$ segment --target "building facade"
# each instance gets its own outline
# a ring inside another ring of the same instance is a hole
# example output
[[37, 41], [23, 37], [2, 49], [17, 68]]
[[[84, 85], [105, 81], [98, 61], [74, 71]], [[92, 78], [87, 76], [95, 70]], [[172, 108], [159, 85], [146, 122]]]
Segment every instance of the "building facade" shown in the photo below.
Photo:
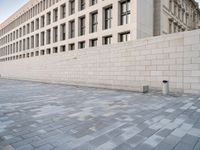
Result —
[[199, 28], [200, 24], [200, 12], [198, 4], [195, 0], [154, 0], [154, 35], [160, 35], [173, 33], [186, 31], [193, 30]]
[[[13, 60], [55, 53], [64, 52], [71, 50], [80, 49], [121, 42], [123, 42], [140, 38], [152, 36], [153, 34], [153, 1], [145, 0], [31, 0], [0, 25], [0, 51], [1, 61]], [[146, 11], [139, 9], [143, 7]]]

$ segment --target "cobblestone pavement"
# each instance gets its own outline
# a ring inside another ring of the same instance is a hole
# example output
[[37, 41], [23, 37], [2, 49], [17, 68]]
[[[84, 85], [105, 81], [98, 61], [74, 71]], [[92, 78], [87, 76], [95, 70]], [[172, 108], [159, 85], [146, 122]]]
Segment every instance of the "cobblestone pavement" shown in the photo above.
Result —
[[109, 90], [81, 87], [47, 84], [22, 81], [8, 80], [0, 79], [0, 150], [78, 150], [167, 150], [200, 150], [200, 96], [187, 95], [177, 96], [171, 96], [165, 97], [158, 94], [145, 94], [130, 92]]

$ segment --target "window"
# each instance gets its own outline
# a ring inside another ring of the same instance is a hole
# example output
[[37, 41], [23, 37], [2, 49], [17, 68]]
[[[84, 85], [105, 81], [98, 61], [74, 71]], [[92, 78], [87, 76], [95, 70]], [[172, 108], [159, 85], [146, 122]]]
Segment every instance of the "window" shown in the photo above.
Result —
[[40, 18], [36, 19], [36, 30], [39, 29], [39, 19]]
[[130, 32], [126, 32], [124, 33], [120, 33], [119, 36], [119, 42], [125, 42], [130, 40]]
[[79, 0], [79, 9], [80, 11], [85, 9], [85, 0]]
[[[26, 33], [26, 28], [27, 27], [23, 26], [23, 35], [27, 34]], [[11, 42], [12, 40], [12, 35], [10, 36], [11, 38]]]
[[39, 34], [36, 34], [36, 38], [35, 36], [36, 40], [36, 47], [39, 47]]
[[27, 49], [30, 49], [30, 40], [31, 39], [27, 38]]
[[44, 46], [45, 34], [45, 32], [41, 32], [41, 46]]
[[51, 54], [51, 49], [49, 48], [47, 49], [46, 50], [46, 54]]
[[90, 42], [90, 47], [94, 47], [97, 46], [97, 41], [99, 40], [95, 39], [91, 39]]
[[41, 16], [41, 27], [44, 27], [45, 23], [45, 16], [43, 16], [45, 15]]
[[31, 32], [34, 32], [34, 21], [32, 21], [31, 24]]
[[40, 53], [40, 55], [45, 55], [45, 50], [41, 50]]
[[27, 24], [27, 34], [31, 33], [30, 32], [30, 24]]
[[31, 36], [31, 48], [34, 48], [34, 36]]
[[34, 52], [31, 52], [31, 57], [34, 57]]
[[78, 48], [81, 49], [85, 48], [85, 41], [81, 41], [80, 43], [79, 41]]
[[73, 43], [71, 44], [69, 44], [69, 49], [70, 51], [75, 50], [75, 44]]
[[51, 22], [51, 12], [48, 12], [47, 15], [47, 24], [48, 26]]
[[[23, 41], [23, 50], [25, 50], [26, 46], [25, 48], [26, 43], [24, 38]], [[11, 48], [12, 48], [12, 47], [11, 46]], [[12, 49], [11, 50], [12, 52]]]
[[60, 29], [61, 35], [61, 40], [65, 40], [66, 38], [66, 24], [64, 23], [65, 24], [61, 24], [60, 28], [62, 29]]
[[63, 44], [60, 48], [60, 52], [65, 52], [66, 50], [66, 46], [64, 45]]
[[73, 20], [69, 22], [69, 38], [74, 38], [75, 36], [75, 21]]
[[50, 44], [51, 40], [51, 30], [49, 28], [46, 33], [46, 37], [47, 35], [46, 40], [46, 44]]
[[35, 54], [35, 56], [39, 56], [39, 51], [36, 51]]
[[169, 10], [172, 11], [172, 0], [169, 0]]
[[97, 0], [90, 0], [90, 5], [95, 5], [97, 2]]
[[130, 0], [126, 0], [122, 2], [121, 2], [120, 6], [121, 4], [120, 8], [121, 7], [120, 11], [121, 13], [121, 18], [120, 16], [121, 20], [121, 23], [120, 24], [122, 25], [130, 23]]
[[105, 22], [104, 20], [105, 26], [104, 24], [104, 29], [108, 29], [111, 28], [112, 22], [112, 7], [107, 7], [109, 8], [105, 8], [104, 10], [104, 14]]
[[103, 44], [106, 45], [111, 44], [112, 36], [111, 35], [109, 36], [103, 37]]
[[85, 35], [85, 16], [81, 17], [79, 19], [79, 34], [80, 36]]
[[53, 30], [53, 41], [54, 43], [58, 41], [58, 27], [54, 27]]
[[61, 15], [60, 13], [61, 17], [60, 18], [62, 19], [66, 17], [66, 4], [62, 4], [64, 5], [61, 5]]
[[98, 19], [97, 16], [98, 16], [98, 12], [95, 12], [91, 14], [91, 33], [96, 32], [97, 32]]
[[56, 47], [53, 48], [53, 53], [58, 53], [58, 48]]
[[75, 13], [75, 0], [70, 0], [69, 3], [69, 15], [71, 15]]
[[58, 8], [57, 8], [53, 10], [53, 20], [55, 23], [58, 19]]
[[172, 22], [173, 21], [169, 20], [169, 33], [172, 33]]

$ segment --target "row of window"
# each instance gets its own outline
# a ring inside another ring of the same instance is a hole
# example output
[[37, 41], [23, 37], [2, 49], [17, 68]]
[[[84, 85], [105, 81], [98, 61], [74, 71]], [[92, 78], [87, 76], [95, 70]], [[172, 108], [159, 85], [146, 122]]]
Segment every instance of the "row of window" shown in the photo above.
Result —
[[[7, 46], [0, 49], [0, 56], [5, 56], [11, 54], [12, 54], [23, 51], [39, 47], [39, 34], [36, 34], [35, 38], [34, 40], [34, 36], [31, 36], [31, 38], [27, 37], [29, 38], [21, 40], [20, 41]], [[130, 33], [129, 31], [127, 32], [119, 33], [119, 42], [125, 42], [130, 40]], [[102, 41], [103, 45], [107, 45], [112, 43], [112, 35], [108, 35], [103, 37], [102, 36]], [[89, 40], [89, 45], [90, 47], [94, 47], [97, 46], [98, 38], [94, 38]], [[78, 43], [78, 48], [81, 49], [85, 48], [86, 41], [81, 41], [79, 42]], [[68, 49], [70, 50], [74, 50], [75, 48], [75, 43], [70, 43]], [[40, 45], [43, 46], [44, 44], [44, 37], [45, 36], [41, 37], [41, 41]], [[45, 42], [50, 43], [50, 41], [49, 39]], [[43, 31], [41, 34], [43, 35]], [[55, 38], [54, 41], [55, 43]]]
[[[39, 29], [39, 28], [43, 28], [45, 25], [45, 16], [46, 18], [46, 25], [52, 24], [51, 23], [51, 12], [49, 12], [45, 15], [47, 16], [43, 15], [39, 18], [38, 18], [34, 21], [32, 21], [26, 25], [23, 26], [16, 30], [1, 39], [0, 40], [0, 45], [3, 45], [8, 43], [25, 35], [35, 31]], [[120, 21], [119, 25], [121, 25], [128, 24], [130, 21], [130, 0], [125, 0], [120, 3]], [[111, 4], [103, 9], [103, 20], [104, 18], [103, 25], [103, 30], [108, 29], [112, 27], [112, 22], [113, 16], [112, 11], [113, 9]], [[90, 31], [88, 32], [92, 33], [97, 32], [98, 22], [98, 11], [92, 11], [94, 12], [90, 13]], [[85, 35], [85, 26], [86, 28], [85, 16], [81, 16], [79, 19], [79, 36], [84, 35]], [[69, 23], [69, 38], [73, 38], [75, 35], [75, 20], [71, 20]], [[61, 11], [60, 16], [61, 14], [60, 19], [65, 18], [66, 4], [62, 4], [60, 7]], [[59, 21], [58, 20], [58, 8], [54, 8], [56, 9], [53, 9], [53, 22]], [[65, 31], [63, 31], [64, 33], [62, 34], [65, 34]]]
[[[21, 15], [16, 19], [13, 21], [8, 25], [2, 29], [0, 31], [0, 37], [10, 31], [14, 28], [20, 25], [30, 19], [37, 15], [43, 11], [47, 9], [53, 5], [60, 1], [61, 0], [42, 0], [36, 4], [27, 11]], [[69, 15], [74, 14], [75, 12], [75, 0], [69, 0]], [[86, 6], [85, 0], [78, 0], [79, 7], [79, 11], [84, 10]], [[90, 6], [95, 5], [97, 2], [97, 0], [90, 0], [89, 3]], [[66, 12], [66, 9], [63, 9], [64, 12]]]
[[187, 25], [188, 25], [188, 21], [190, 14], [189, 16], [189, 7], [191, 7], [190, 9], [194, 11], [191, 12], [191, 16], [193, 19], [191, 20], [195, 22], [198, 18], [197, 13], [195, 8], [193, 8], [192, 9], [192, 5], [186, 4], [186, 1], [182, 1], [182, 4], [179, 3], [175, 0], [169, 0], [169, 10], [179, 19]]
[[[47, 48], [46, 51], [44, 50], [37, 51], [24, 54], [22, 54], [5, 58], [1, 59], [0, 60], [1, 61], [6, 61], [18, 59], [30, 57], [42, 55], [54, 53], [58, 53], [58, 47], [54, 47], [51, 49], [52, 48]], [[120, 42], [125, 42], [130, 40], [130, 32], [119, 33], [119, 38]], [[104, 45], [106, 45], [111, 44], [112, 40], [112, 35], [102, 37]], [[96, 38], [92, 39], [91, 38], [89, 42], [90, 46], [91, 47], [96, 47], [98, 42], [98, 39]], [[84, 49], [85, 47], [86, 42], [85, 41], [81, 41], [79, 42], [78, 43], [78, 49]], [[68, 51], [75, 50], [75, 43], [72, 43], [68, 45]], [[66, 52], [66, 45], [61, 45], [60, 48], [60, 52]], [[4, 53], [14, 53], [14, 51], [7, 50], [5, 51], [1, 51], [0, 55], [3, 56]]]

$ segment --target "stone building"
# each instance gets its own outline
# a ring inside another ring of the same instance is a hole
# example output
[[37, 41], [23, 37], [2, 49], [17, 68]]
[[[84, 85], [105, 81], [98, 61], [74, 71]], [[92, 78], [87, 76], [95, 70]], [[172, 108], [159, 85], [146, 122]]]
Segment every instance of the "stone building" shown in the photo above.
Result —
[[0, 25], [0, 61], [14, 60], [19, 59], [43, 55], [64, 52], [79, 49], [117, 43], [132, 40], [164, 34], [194, 29], [198, 27], [200, 10], [199, 12], [198, 4], [193, 0], [124, 0], [29, 0], [23, 7], [16, 12]]
[[[81, 49], [89, 47], [93, 47], [101, 45], [111, 44], [119, 42], [123, 42], [140, 38], [152, 36], [153, 34], [153, 2], [148, 0], [66, 0], [31, 0], [0, 25], [0, 50], [1, 60], [10, 60], [48, 54], [62, 52], [69, 50]], [[143, 7], [146, 11], [138, 9]], [[142, 16], [144, 17], [137, 17]]]
[[178, 32], [186, 31], [195, 29], [199, 28], [200, 24], [200, 11], [198, 3], [194, 0], [154, 0], [154, 35], [160, 35]]

